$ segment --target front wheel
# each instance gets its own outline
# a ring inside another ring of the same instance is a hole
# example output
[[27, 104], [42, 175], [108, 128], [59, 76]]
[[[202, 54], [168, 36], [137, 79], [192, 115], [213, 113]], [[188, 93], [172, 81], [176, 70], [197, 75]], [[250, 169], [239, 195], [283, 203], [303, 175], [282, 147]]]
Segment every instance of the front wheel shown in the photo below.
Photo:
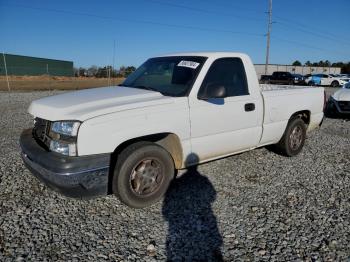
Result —
[[118, 157], [114, 172], [112, 188], [113, 188], [113, 193], [117, 195], [122, 202], [131, 207], [136, 208], [141, 208], [149, 206], [157, 201], [165, 194], [172, 179], [175, 173], [173, 159], [167, 151], [161, 147], [153, 143], [147, 142], [138, 142], [131, 145], [122, 151]]
[[304, 145], [306, 136], [306, 126], [304, 122], [301, 118], [292, 118], [289, 122], [285, 131], [281, 139], [277, 145], [276, 146], [282, 154], [286, 155], [287, 156], [294, 156], [298, 154], [302, 149]]

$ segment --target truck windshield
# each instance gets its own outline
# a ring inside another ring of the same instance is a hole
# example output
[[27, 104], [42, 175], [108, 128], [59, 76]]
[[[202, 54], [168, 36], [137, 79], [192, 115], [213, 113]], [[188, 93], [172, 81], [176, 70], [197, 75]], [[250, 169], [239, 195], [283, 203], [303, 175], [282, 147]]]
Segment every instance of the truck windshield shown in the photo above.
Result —
[[133, 88], [138, 88], [156, 91], [161, 93], [166, 96], [188, 96], [189, 93], [196, 79], [199, 72], [207, 58], [198, 56], [173, 56], [169, 57], [163, 57], [151, 58], [144, 63], [120, 85]]

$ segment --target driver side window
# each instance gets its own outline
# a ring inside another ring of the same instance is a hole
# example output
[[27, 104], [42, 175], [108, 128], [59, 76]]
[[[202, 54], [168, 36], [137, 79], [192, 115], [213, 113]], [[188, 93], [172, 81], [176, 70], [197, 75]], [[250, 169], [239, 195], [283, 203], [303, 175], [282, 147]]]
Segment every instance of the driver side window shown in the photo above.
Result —
[[210, 88], [215, 88], [220, 86], [224, 86], [226, 90], [226, 97], [249, 95], [246, 75], [243, 63], [240, 58], [221, 58], [216, 60], [215, 60], [209, 69], [199, 91], [199, 95], [210, 93], [208, 90]]

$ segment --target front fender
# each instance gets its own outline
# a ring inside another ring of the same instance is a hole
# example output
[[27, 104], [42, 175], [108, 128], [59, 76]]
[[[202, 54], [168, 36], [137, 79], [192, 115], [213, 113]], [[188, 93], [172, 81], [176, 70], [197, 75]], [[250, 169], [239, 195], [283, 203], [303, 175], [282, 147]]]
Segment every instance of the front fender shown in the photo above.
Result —
[[93, 118], [83, 122], [79, 130], [77, 144], [79, 156], [86, 155], [106, 153], [111, 153], [122, 143], [135, 138], [161, 133], [172, 133], [178, 135], [183, 147], [184, 153], [190, 152], [190, 132], [189, 109], [186, 97], [176, 99], [175, 103], [168, 105], [137, 109], [114, 113]]

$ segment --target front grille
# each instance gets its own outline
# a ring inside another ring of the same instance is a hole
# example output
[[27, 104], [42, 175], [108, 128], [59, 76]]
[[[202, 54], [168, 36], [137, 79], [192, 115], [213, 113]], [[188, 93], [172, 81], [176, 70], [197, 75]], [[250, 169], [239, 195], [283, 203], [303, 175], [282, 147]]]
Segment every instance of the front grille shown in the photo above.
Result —
[[341, 110], [344, 111], [350, 111], [350, 101], [338, 101], [338, 104]]
[[36, 140], [40, 142], [40, 144], [41, 144], [47, 148], [49, 148], [50, 144], [50, 139], [48, 136], [49, 131], [50, 127], [50, 121], [39, 118], [35, 118], [34, 126], [33, 131], [33, 135]]

